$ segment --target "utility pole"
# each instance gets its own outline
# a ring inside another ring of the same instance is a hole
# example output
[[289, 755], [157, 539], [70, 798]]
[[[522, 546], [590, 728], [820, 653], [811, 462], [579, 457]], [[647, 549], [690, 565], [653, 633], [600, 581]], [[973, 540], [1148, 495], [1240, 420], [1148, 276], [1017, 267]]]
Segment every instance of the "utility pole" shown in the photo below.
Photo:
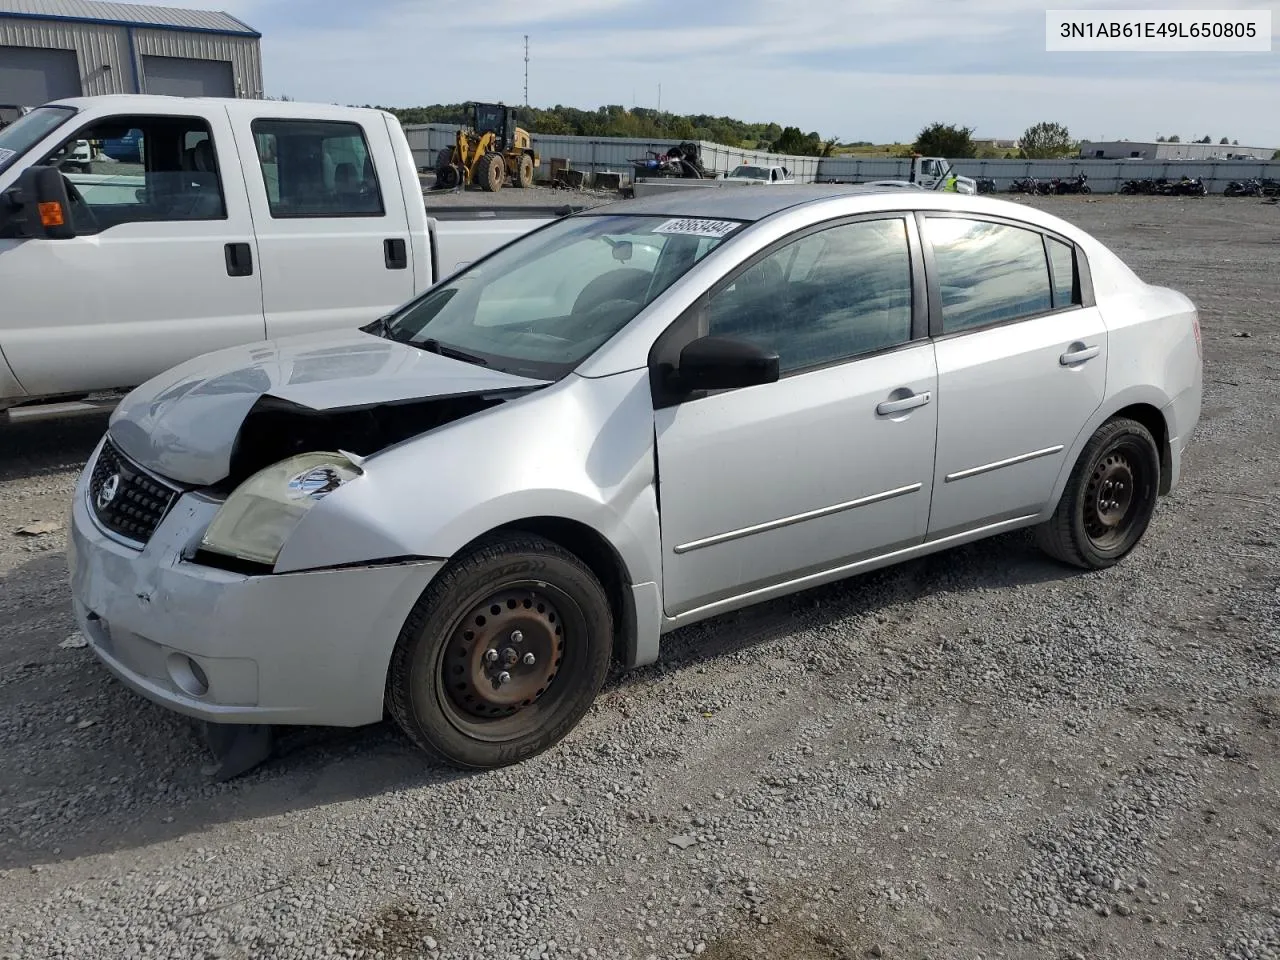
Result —
[[661, 115], [661, 83], [658, 83], [658, 89], [657, 112]]
[[526, 108], [529, 106], [528, 82], [529, 46], [529, 40], [528, 35], [524, 35], [524, 104]]

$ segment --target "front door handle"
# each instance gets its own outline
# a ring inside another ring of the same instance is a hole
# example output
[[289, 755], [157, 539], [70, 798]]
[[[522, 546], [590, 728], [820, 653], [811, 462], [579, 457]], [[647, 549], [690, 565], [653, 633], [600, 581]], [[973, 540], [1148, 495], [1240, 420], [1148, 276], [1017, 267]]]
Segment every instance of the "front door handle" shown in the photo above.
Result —
[[1081, 346], [1065, 353], [1060, 356], [1060, 364], [1064, 366], [1069, 366], [1084, 362], [1098, 356], [1100, 352], [1100, 347], [1096, 345], [1091, 346]]
[[408, 264], [406, 240], [398, 238], [384, 239], [384, 259], [387, 269], [396, 270], [406, 269]]
[[252, 276], [253, 272], [252, 254], [250, 244], [246, 243], [229, 243], [225, 245], [224, 252], [227, 272], [230, 277]]
[[877, 405], [876, 410], [877, 414], [883, 416], [903, 412], [920, 407], [927, 404], [931, 401], [931, 392], [927, 391], [896, 400], [884, 401]]

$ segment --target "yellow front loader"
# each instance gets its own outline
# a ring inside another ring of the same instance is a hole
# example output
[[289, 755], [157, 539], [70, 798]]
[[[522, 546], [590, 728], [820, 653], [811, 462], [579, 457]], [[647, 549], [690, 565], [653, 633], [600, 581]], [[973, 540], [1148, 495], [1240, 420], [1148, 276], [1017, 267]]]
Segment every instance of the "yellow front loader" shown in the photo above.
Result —
[[436, 162], [436, 188], [441, 189], [478, 184], [488, 192], [498, 192], [509, 180], [513, 186], [524, 188], [531, 185], [540, 159], [532, 146], [530, 134], [518, 126], [514, 110], [502, 104], [471, 103], [470, 125], [457, 131], [454, 146], [441, 149]]

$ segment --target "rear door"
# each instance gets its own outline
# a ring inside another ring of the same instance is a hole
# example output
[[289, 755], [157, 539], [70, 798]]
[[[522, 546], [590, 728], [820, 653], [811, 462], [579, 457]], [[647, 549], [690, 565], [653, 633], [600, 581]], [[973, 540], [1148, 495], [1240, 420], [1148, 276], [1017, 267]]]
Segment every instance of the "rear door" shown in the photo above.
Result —
[[[222, 109], [190, 110], [177, 101], [171, 113], [115, 115], [68, 126], [60, 146], [41, 161], [54, 163], [73, 156], [75, 172], [65, 173], [72, 187], [72, 213], [78, 236], [64, 240], [28, 239], [0, 240], [4, 350], [15, 375], [29, 394], [37, 396], [134, 386], [186, 359], [217, 349], [264, 338], [261, 285], [253, 264], [253, 229], [229, 125]], [[120, 162], [96, 153], [91, 161], [82, 160], [85, 143], [119, 138], [131, 129], [138, 132], [139, 152], [134, 162]]]
[[408, 301], [415, 293], [405, 192], [400, 187], [394, 152], [384, 124], [379, 114], [313, 107], [263, 101], [229, 107], [242, 161], [260, 254], [266, 331], [271, 338], [319, 330], [357, 327]]
[[1075, 439], [1105, 397], [1108, 333], [1093, 300], [1083, 256], [1071, 243], [1025, 224], [995, 219], [931, 213], [919, 216], [930, 278], [931, 332], [935, 338], [938, 373], [938, 435], [936, 472], [928, 535], [930, 540], [1039, 513], [1046, 505]]

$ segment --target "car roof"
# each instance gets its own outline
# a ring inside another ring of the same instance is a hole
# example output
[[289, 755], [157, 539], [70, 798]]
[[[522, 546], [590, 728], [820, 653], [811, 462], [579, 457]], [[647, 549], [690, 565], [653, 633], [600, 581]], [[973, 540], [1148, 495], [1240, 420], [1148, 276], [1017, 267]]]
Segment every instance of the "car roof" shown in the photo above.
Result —
[[901, 191], [895, 188], [842, 184], [799, 184], [761, 190], [739, 187], [709, 186], [705, 189], [683, 188], [649, 197], [618, 201], [586, 211], [582, 215], [598, 214], [621, 215], [657, 215], [679, 217], [721, 218], [754, 222], [799, 205], [831, 198], [880, 194], [900, 195]]

